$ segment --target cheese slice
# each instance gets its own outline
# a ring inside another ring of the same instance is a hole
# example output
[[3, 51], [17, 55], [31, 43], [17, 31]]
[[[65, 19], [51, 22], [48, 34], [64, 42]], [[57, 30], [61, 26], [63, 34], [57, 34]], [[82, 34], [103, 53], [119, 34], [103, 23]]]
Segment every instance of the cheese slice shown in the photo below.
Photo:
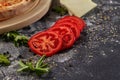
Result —
[[70, 15], [74, 15], [80, 17], [84, 15], [92, 9], [96, 7], [98, 5], [96, 4], [90, 0], [60, 0], [60, 3], [67, 8]]

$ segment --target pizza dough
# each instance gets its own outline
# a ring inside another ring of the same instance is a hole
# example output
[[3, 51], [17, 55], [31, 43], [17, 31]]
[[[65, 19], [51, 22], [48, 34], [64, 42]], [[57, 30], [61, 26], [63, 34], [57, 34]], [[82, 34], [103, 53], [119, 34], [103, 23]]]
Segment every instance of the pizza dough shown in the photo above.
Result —
[[17, 15], [23, 14], [25, 12], [30, 9], [32, 8], [30, 7], [34, 7], [32, 6], [37, 2], [35, 1], [40, 1], [38, 0], [0, 0], [0, 21], [2, 21], [8, 19]]

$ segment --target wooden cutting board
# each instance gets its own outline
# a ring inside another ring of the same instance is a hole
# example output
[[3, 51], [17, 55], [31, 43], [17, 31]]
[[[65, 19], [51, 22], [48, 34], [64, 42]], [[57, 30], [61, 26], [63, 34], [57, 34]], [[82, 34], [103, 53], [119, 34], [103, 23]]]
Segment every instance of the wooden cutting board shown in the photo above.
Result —
[[31, 11], [27, 12], [22, 15], [17, 16], [4, 21], [0, 22], [0, 34], [2, 34], [2, 33], [10, 31], [19, 29], [31, 24], [35, 22], [44, 16], [47, 12], [48, 11], [52, 0], [40, 0], [37, 4]]

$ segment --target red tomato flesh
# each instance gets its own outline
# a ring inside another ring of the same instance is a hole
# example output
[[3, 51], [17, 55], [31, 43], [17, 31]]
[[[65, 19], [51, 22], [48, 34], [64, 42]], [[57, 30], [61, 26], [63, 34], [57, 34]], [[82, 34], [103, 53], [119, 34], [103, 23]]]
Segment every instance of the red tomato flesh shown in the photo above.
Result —
[[75, 41], [75, 37], [70, 27], [69, 29], [67, 26], [61, 26], [57, 27], [54, 27], [49, 30], [52, 31], [56, 33], [60, 36], [61, 39], [62, 37], [63, 45], [62, 50], [65, 49], [72, 47], [72, 45], [73, 45]]
[[43, 55], [49, 56], [48, 57], [53, 55], [59, 51], [61, 50], [62, 43], [62, 39], [60, 38], [59, 37], [56, 33], [52, 32], [41, 32], [39, 33], [38, 33], [32, 37], [31, 38], [28, 43], [29, 46], [32, 51], [42, 56]]
[[64, 22], [68, 22], [74, 24], [75, 24], [79, 31], [81, 32], [85, 26], [85, 24], [84, 20], [75, 16], [66, 16], [61, 19], [56, 22], [59, 23]]
[[73, 24], [68, 22], [63, 22], [65, 23], [58, 23], [53, 26], [56, 27], [62, 27], [60, 26], [65, 27], [63, 26], [70, 28], [72, 31], [75, 37], [75, 40], [79, 38], [80, 37], [80, 33], [77, 27], [75, 27], [77, 26]]

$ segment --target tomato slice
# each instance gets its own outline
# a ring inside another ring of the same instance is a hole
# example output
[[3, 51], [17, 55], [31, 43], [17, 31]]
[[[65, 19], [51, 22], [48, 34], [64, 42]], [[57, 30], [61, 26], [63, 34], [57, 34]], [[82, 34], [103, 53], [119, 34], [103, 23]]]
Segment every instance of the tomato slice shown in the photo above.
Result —
[[69, 19], [73, 20], [77, 23], [78, 23], [80, 30], [82, 27], [82, 29], [81, 32], [85, 26], [86, 25], [84, 20], [81, 18], [74, 16], [65, 16], [64, 19]]
[[69, 22], [77, 26], [74, 27], [77, 27], [80, 32], [82, 31], [85, 25], [85, 24], [84, 20], [75, 16], [66, 16], [61, 19], [56, 22], [59, 23], [63, 22], [61, 23], [65, 22]]
[[73, 24], [75, 28], [76, 26], [77, 28], [78, 31], [79, 29], [79, 34], [82, 29], [82, 26], [80, 30], [79, 26], [78, 23], [77, 23], [73, 20], [66, 18], [67, 19], [62, 19], [57, 21], [56, 24], [64, 23], [68, 23], [68, 22]]
[[52, 31], [56, 33], [62, 38], [63, 44], [62, 50], [67, 49], [71, 47], [73, 46], [71, 45], [73, 45], [75, 41], [75, 37], [70, 27], [69, 29], [67, 26], [62, 26], [58, 27], [54, 27], [49, 30]]
[[42, 56], [43, 55], [49, 56], [48, 57], [53, 55], [59, 51], [61, 50], [62, 43], [62, 39], [60, 38], [59, 37], [56, 33], [52, 32], [48, 32], [46, 31], [44, 32], [40, 32], [31, 37], [29, 41], [28, 40], [28, 44], [30, 48], [33, 52]]
[[75, 40], [79, 38], [80, 37], [80, 33], [77, 27], [75, 27], [77, 26], [71, 23], [67, 22], [62, 23], [61, 21], [61, 23], [57, 23], [52, 27], [58, 27], [65, 26], [71, 29], [75, 37]]

